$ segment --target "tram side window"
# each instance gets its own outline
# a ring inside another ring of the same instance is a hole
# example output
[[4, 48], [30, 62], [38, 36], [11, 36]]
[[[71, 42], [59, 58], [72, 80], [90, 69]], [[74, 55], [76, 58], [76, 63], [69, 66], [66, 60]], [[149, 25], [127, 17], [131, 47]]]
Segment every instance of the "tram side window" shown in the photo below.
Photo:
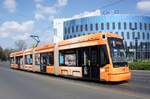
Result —
[[14, 58], [12, 56], [10, 61], [12, 65], [13, 63], [14, 65]]
[[32, 65], [32, 55], [26, 55], [25, 58], [25, 64], [29, 64]]
[[23, 65], [23, 57], [21, 57], [20, 60], [20, 64]]
[[60, 65], [67, 66], [76, 66], [77, 65], [76, 62], [77, 64], [76, 54], [75, 50], [69, 50], [65, 51], [61, 51], [60, 53], [59, 60]]
[[98, 46], [93, 46], [95, 47], [91, 47], [91, 64], [95, 66], [98, 65], [98, 58], [99, 60], [98, 53]]
[[59, 64], [64, 66], [65, 65], [64, 60], [64, 53], [62, 52], [60, 52], [59, 59]]
[[69, 50], [60, 51], [59, 62], [60, 66], [77, 66], [90, 65], [103, 67], [104, 65], [109, 64], [109, 60], [107, 50], [106, 45], [101, 45], [103, 46], [97, 46], [87, 47], [75, 49]]
[[22, 65], [23, 63], [23, 56], [18, 56], [20, 57], [16, 57], [16, 64]]
[[43, 53], [41, 54], [40, 55], [40, 63], [42, 64], [46, 64], [47, 66], [48, 62], [48, 54], [47, 53]]
[[53, 53], [51, 52], [49, 53], [42, 53], [40, 56], [41, 64], [52, 65], [54, 64], [53, 60], [54, 56], [53, 58]]
[[55, 54], [51, 53], [49, 55], [49, 64], [52, 65], [54, 64], [54, 59], [53, 55]]
[[38, 53], [36, 54], [35, 55], [35, 65], [40, 65], [40, 54]]
[[20, 64], [20, 58], [18, 57], [16, 57], [16, 64]]
[[107, 51], [106, 45], [102, 45], [102, 47], [101, 45], [99, 51], [100, 49], [99, 53], [100, 51], [100, 67], [105, 66], [103, 65], [109, 64], [109, 59]]

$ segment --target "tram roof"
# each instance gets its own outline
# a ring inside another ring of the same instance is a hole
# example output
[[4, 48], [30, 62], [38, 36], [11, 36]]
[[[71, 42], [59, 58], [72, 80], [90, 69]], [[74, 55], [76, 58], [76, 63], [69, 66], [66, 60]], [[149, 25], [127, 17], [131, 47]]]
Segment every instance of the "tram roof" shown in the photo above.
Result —
[[102, 35], [104, 35], [108, 38], [109, 37], [118, 38], [122, 39], [122, 36], [119, 35], [114, 33], [104, 32], [98, 32], [100, 33], [91, 34], [78, 37], [66, 40], [63, 40], [59, 42], [59, 46], [61, 46], [75, 43], [84, 42], [97, 40], [102, 39]]

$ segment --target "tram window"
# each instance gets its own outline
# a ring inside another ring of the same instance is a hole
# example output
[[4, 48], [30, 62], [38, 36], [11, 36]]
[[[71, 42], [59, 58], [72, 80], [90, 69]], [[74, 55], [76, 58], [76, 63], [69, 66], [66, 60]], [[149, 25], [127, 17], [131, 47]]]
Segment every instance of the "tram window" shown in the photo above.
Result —
[[60, 66], [81, 66], [86, 65], [99, 66], [101, 67], [109, 63], [109, 60], [107, 50], [106, 45], [101, 45], [103, 46], [97, 46], [87, 47], [75, 49], [69, 50], [60, 51], [59, 62]]
[[19, 56], [17, 57], [16, 58], [16, 64], [23, 64], [23, 56]]
[[93, 46], [95, 47], [91, 47], [91, 63], [93, 66], [97, 66], [98, 64], [98, 48], [97, 47], [99, 46]]
[[36, 65], [40, 65], [40, 54], [38, 53], [36, 54], [35, 55], [35, 63]]
[[14, 58], [12, 56], [10, 60], [11, 64], [14, 64]]
[[23, 65], [23, 57], [21, 57], [20, 60], [20, 64]]
[[53, 54], [54, 53], [50, 53], [49, 56], [49, 64], [52, 65], [54, 64], [53, 57], [54, 59]]
[[25, 58], [25, 62], [26, 64], [30, 64], [31, 66], [32, 62], [32, 55], [26, 55]]
[[41, 53], [40, 56], [40, 63], [43, 64], [49, 65], [53, 65], [53, 53], [51, 52], [49, 53]]
[[59, 58], [59, 64], [61, 65], [65, 65], [64, 62], [64, 55], [61, 51], [60, 53]]
[[20, 64], [20, 58], [18, 57], [16, 57], [16, 64]]
[[106, 45], [104, 45], [100, 46], [100, 50], [99, 48], [100, 52], [99, 50], [100, 54], [99, 53], [100, 56], [100, 65], [101, 67], [107, 64], [109, 64], [109, 60], [107, 50]]
[[65, 64], [69, 66], [76, 66], [76, 54], [74, 53], [68, 53], [70, 54], [65, 54]]
[[60, 65], [67, 66], [76, 66], [77, 61], [76, 57], [76, 53], [75, 50], [65, 50], [67, 51], [62, 51], [60, 52], [59, 61]]

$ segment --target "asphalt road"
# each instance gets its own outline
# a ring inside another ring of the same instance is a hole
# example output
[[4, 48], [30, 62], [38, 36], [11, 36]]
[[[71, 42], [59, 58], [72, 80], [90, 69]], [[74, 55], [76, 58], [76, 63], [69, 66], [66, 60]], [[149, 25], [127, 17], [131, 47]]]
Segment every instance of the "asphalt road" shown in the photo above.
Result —
[[16, 70], [10, 69], [8, 64], [6, 63], [0, 63], [0, 99], [150, 99], [150, 72], [138, 71], [133, 71], [133, 77], [131, 81], [117, 84], [113, 84], [113, 85], [101, 83], [89, 82], [74, 80], [50, 76], [39, 74], [27, 72]]

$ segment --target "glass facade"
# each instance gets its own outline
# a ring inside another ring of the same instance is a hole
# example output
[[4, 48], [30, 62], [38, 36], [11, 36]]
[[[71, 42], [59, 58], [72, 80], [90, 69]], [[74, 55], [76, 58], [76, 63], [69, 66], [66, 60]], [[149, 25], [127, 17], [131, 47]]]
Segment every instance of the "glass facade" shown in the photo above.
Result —
[[93, 33], [104, 32], [109, 32], [118, 34], [123, 36], [126, 50], [128, 56], [127, 56], [130, 60], [133, 59], [150, 59], [150, 21], [150, 17], [148, 16], [142, 16], [124, 15], [104, 15], [100, 16], [95, 16], [69, 20], [64, 22], [64, 39], [68, 39], [79, 36], [86, 35]]

